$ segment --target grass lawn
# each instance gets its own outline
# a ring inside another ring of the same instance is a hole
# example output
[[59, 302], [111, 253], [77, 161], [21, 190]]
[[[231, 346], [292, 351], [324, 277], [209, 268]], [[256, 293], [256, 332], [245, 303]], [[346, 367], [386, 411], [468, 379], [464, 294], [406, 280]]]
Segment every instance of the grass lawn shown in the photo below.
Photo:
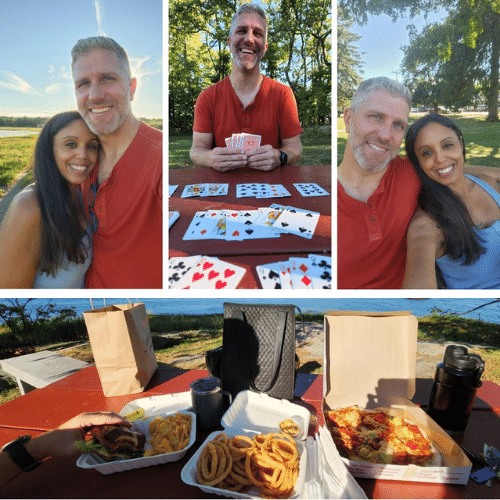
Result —
[[[17, 176], [26, 169], [30, 165], [36, 141], [38, 136], [36, 135], [30, 135], [28, 136], [0, 138], [0, 196], [4, 195], [4, 191], [12, 185], [15, 181]], [[26, 179], [26, 185], [32, 181], [31, 172]]]
[[[467, 164], [485, 166], [500, 167], [500, 144], [498, 139], [500, 136], [500, 123], [495, 123], [485, 122], [485, 114], [473, 114], [461, 115], [449, 114], [448, 117], [455, 121], [458, 126], [462, 131], [466, 145], [466, 155]], [[337, 165], [342, 160], [347, 140], [347, 135], [343, 118], [337, 118]], [[410, 125], [424, 114], [412, 114], [409, 121]], [[400, 155], [404, 155], [404, 146], [400, 151]]]
[[[303, 149], [302, 155], [299, 161], [301, 165], [330, 165], [332, 161], [331, 154], [331, 131], [329, 127], [323, 128], [306, 128], [301, 137]], [[175, 169], [182, 168], [195, 168], [189, 157], [189, 152], [192, 142], [192, 134], [187, 134], [181, 135], [172, 133], [169, 137], [169, 168]]]

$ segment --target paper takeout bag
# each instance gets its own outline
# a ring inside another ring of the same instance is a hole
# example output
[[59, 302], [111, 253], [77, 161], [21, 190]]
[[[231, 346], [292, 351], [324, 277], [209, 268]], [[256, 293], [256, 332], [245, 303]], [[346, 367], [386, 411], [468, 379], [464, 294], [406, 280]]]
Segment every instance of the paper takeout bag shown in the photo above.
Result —
[[122, 305], [114, 305], [83, 312], [84, 317], [97, 369], [105, 396], [112, 396], [142, 392], [145, 388], [158, 366], [155, 356], [148, 320], [144, 303], [130, 303]]

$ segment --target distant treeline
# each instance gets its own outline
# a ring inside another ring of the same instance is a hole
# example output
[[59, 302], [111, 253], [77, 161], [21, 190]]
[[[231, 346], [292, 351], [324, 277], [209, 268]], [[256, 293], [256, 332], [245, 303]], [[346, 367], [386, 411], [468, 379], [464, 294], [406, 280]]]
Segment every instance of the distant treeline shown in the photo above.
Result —
[[[0, 128], [15, 127], [24, 127], [35, 128], [42, 127], [44, 123], [48, 120], [48, 117], [14, 117], [0, 116]], [[141, 120], [153, 127], [162, 130], [162, 119], [157, 118], [151, 119], [141, 118]]]

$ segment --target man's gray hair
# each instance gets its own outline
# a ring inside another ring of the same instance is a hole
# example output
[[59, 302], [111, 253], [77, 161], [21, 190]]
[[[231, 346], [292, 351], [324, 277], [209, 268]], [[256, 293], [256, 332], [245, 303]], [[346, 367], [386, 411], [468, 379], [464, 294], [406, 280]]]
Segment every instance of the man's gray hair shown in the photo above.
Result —
[[264, 27], [267, 36], [267, 19], [265, 11], [262, 8], [255, 4], [249, 3], [241, 5], [237, 12], [232, 17], [229, 35], [230, 37], [233, 33], [237, 19], [240, 15], [250, 13], [254, 13], [260, 16], [264, 22]]
[[409, 108], [411, 108], [411, 94], [408, 88], [402, 84], [396, 81], [386, 77], [374, 77], [361, 82], [354, 95], [349, 108], [355, 112], [359, 107], [362, 104], [367, 100], [370, 92], [379, 90], [384, 91], [395, 97], [402, 97], [407, 103]]
[[103, 36], [97, 36], [78, 40], [71, 52], [72, 60], [71, 67], [73, 68], [76, 61], [80, 56], [89, 54], [91, 52], [97, 49], [103, 49], [115, 53], [121, 65], [124, 72], [129, 79], [131, 75], [130, 65], [128, 56], [124, 48], [111, 38]]

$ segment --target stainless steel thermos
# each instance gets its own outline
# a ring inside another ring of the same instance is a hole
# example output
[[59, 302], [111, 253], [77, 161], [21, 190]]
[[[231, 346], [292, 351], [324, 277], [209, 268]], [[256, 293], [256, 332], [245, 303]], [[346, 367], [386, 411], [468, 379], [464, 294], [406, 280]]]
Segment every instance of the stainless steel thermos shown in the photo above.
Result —
[[431, 392], [427, 413], [445, 430], [451, 434], [458, 434], [464, 431], [471, 413], [477, 389], [482, 385], [480, 378], [484, 370], [484, 362], [480, 356], [476, 354], [469, 353], [466, 347], [455, 345], [448, 345], [445, 351], [443, 362], [438, 364]]

